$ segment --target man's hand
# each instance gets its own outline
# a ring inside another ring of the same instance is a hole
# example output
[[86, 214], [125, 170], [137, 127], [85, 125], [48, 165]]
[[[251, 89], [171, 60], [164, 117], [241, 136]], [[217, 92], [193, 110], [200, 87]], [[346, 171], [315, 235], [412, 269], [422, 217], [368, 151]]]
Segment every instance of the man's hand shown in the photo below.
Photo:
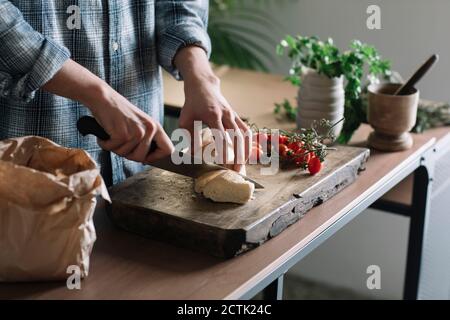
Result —
[[[107, 87], [100, 91], [96, 98], [90, 105], [90, 109], [99, 123], [111, 137], [108, 141], [98, 140], [98, 144], [105, 150], [111, 151], [130, 160], [143, 163], [149, 163], [172, 153], [174, 149], [172, 142], [165, 132], [160, 124], [152, 118], [115, 91]], [[157, 143], [157, 149], [153, 152], [149, 154], [150, 145], [153, 140]]]
[[[99, 145], [105, 150], [111, 151], [130, 160], [145, 163], [149, 163], [172, 153], [174, 148], [171, 141], [159, 123], [131, 103], [102, 80], [74, 61], [69, 60], [57, 74], [45, 85], [43, 89], [58, 95], [79, 101], [89, 108], [98, 122], [111, 137], [108, 141], [98, 140]], [[148, 154], [153, 139], [159, 147], [152, 153]]]
[[[234, 147], [235, 161], [234, 170], [239, 171], [244, 163], [248, 160], [251, 147], [251, 133], [249, 128], [244, 122], [234, 111], [222, 94], [220, 88], [220, 81], [213, 73], [208, 61], [205, 51], [201, 48], [192, 46], [183, 49], [179, 51], [175, 58], [175, 64], [182, 74], [185, 84], [185, 104], [182, 110], [179, 123], [180, 127], [189, 130], [192, 138], [194, 133], [194, 121], [201, 121], [211, 128], [218, 129], [225, 140], [225, 130], [230, 129], [234, 130], [236, 138], [234, 142]], [[239, 154], [243, 155], [244, 159], [237, 159]], [[238, 148], [242, 149], [238, 153]]]

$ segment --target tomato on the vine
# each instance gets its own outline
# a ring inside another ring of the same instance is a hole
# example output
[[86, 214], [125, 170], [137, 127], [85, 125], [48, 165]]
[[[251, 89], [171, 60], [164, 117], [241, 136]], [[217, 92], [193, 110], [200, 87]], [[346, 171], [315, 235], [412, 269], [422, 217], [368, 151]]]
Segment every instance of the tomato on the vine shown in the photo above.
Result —
[[314, 175], [321, 171], [322, 167], [322, 164], [319, 158], [315, 155], [313, 156], [312, 156], [308, 163], [308, 169], [310, 174], [313, 175]]
[[303, 145], [302, 142], [299, 142], [295, 141], [290, 143], [289, 142], [288, 147], [296, 153], [301, 149]]
[[284, 135], [280, 135], [279, 138], [279, 144], [285, 144], [287, 145], [289, 139], [288, 137]]
[[292, 153], [292, 151], [284, 144], [280, 144], [279, 147], [279, 155], [284, 158], [285, 158], [289, 157]]
[[[322, 160], [326, 157], [326, 152], [321, 153], [319, 158], [315, 152], [317, 150], [328, 150], [321, 142], [320, 136], [316, 132], [312, 130], [306, 133], [285, 133], [273, 135], [266, 129], [261, 130], [255, 130], [253, 137], [253, 144], [250, 156], [250, 160], [252, 164], [260, 163], [262, 157], [266, 152], [269, 156], [271, 151], [278, 152], [278, 154], [283, 161], [291, 163], [302, 169], [307, 169], [311, 175], [315, 175], [321, 171], [323, 167]], [[274, 148], [277, 141], [274, 143], [273, 139], [278, 139], [278, 150]], [[263, 150], [262, 146], [268, 146], [268, 150]]]
[[300, 163], [298, 164], [300, 165], [304, 164], [308, 164], [311, 158], [311, 153], [309, 152], [305, 149], [301, 148], [296, 153], [296, 162]]

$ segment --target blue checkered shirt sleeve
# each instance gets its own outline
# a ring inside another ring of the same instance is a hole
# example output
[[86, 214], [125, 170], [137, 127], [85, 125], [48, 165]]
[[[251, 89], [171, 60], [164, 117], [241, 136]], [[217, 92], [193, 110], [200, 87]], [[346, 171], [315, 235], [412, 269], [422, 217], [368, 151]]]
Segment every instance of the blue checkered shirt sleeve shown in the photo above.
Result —
[[[76, 128], [76, 122], [82, 116], [91, 114], [88, 108], [77, 101], [61, 97], [39, 89], [54, 76], [69, 57], [105, 81], [115, 90], [144, 112], [161, 122], [164, 118], [161, 66], [179, 78], [178, 72], [173, 64], [174, 57], [180, 48], [191, 45], [200, 46], [209, 54], [211, 45], [206, 31], [208, 11], [208, 0], [178, 0], [174, 1], [154, 0], [32, 0], [0, 0], [0, 139], [30, 135], [42, 136], [66, 147], [85, 149], [101, 165], [102, 173], [113, 185], [142, 170], [145, 166], [100, 149], [94, 136], [81, 137]], [[80, 28], [68, 28], [67, 22], [72, 13], [68, 13], [68, 8], [74, 4], [79, 8]]]
[[165, 69], [180, 80], [180, 75], [173, 63], [174, 58], [179, 49], [191, 45], [195, 45], [203, 48], [209, 56], [211, 49], [211, 45], [209, 37], [207, 33], [208, 13], [209, 6], [207, 0], [182, 0], [174, 1], [156, 0], [156, 37], [159, 63]]
[[35, 92], [53, 77], [56, 72], [60, 69], [65, 61], [70, 58], [70, 53], [68, 49], [58, 44], [51, 39], [45, 37], [40, 33], [34, 30], [23, 18], [21, 13], [10, 1], [0, 0], [0, 96], [26, 101], [30, 101], [34, 96]]

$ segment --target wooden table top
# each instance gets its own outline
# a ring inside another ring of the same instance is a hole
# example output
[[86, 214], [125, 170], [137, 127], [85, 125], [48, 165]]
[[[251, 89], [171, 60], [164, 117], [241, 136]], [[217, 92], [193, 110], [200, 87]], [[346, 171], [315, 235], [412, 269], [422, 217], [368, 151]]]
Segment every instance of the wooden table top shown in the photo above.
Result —
[[[313, 209], [303, 218], [276, 237], [259, 247], [238, 257], [228, 260], [224, 260], [130, 234], [114, 227], [100, 207], [95, 217], [95, 222], [98, 238], [93, 251], [89, 277], [82, 282], [82, 291], [69, 291], [63, 283], [0, 284], [0, 298], [67, 299], [229, 299], [236, 298], [297, 252], [346, 213], [352, 207], [381, 185], [389, 180], [390, 175], [418, 159], [423, 152], [434, 145], [436, 139], [448, 134], [448, 129], [436, 129], [421, 135], [414, 135], [414, 147], [407, 151], [395, 153], [373, 153], [367, 164], [367, 170], [352, 184], [327, 202]], [[358, 132], [354, 142], [360, 145], [371, 129], [364, 125]]]
[[[273, 112], [275, 103], [288, 99], [294, 105], [296, 105], [297, 88], [283, 80], [284, 76], [236, 69], [222, 66], [223, 67], [215, 67], [215, 72], [221, 80], [221, 87], [224, 95], [236, 111], [240, 116], [249, 119], [251, 123], [255, 123], [260, 127], [276, 128], [290, 130], [295, 128], [295, 124], [279, 117], [275, 117]], [[180, 110], [184, 103], [184, 97], [183, 82], [174, 80], [168, 73], [164, 73], [164, 99], [166, 106], [174, 110]], [[411, 203], [413, 178], [411, 175], [385, 195], [383, 199], [397, 202], [408, 205]], [[356, 134], [352, 141], [361, 140], [361, 137], [366, 138], [364, 134], [360, 135]]]
[[[404, 152], [390, 153], [373, 152], [367, 164], [367, 169], [354, 183], [325, 203], [313, 209], [303, 218], [276, 237], [261, 246], [234, 259], [224, 260], [137, 236], [125, 232], [114, 227], [100, 207], [95, 218], [98, 239], [93, 250], [89, 277], [82, 282], [82, 290], [69, 291], [63, 283], [46, 283], [0, 284], [0, 298], [39, 299], [231, 299], [239, 297], [256, 283], [263, 279], [275, 268], [280, 265], [302, 249], [313, 239], [339, 219], [349, 210], [390, 179], [391, 175], [405, 167], [413, 161], [417, 161], [422, 153], [432, 147], [436, 140], [450, 133], [448, 127], [428, 131], [421, 135], [414, 135], [414, 147]], [[368, 126], [364, 125], [356, 133], [352, 144], [362, 146], [370, 131]], [[248, 115], [263, 120], [253, 108], [248, 111]], [[269, 110], [261, 112], [267, 116]], [[279, 92], [280, 97], [285, 95]]]

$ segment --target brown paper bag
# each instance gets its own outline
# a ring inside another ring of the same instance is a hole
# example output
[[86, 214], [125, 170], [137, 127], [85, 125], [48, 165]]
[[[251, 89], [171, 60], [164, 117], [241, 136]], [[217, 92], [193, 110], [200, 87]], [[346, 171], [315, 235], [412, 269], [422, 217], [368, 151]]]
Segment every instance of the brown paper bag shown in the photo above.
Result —
[[88, 276], [89, 258], [96, 236], [93, 221], [93, 215], [96, 204], [96, 194], [109, 201], [109, 195], [94, 161], [85, 151], [64, 148], [44, 138], [30, 136], [0, 141], [0, 281], [35, 281], [68, 279], [68, 266], [78, 266], [82, 278]]

